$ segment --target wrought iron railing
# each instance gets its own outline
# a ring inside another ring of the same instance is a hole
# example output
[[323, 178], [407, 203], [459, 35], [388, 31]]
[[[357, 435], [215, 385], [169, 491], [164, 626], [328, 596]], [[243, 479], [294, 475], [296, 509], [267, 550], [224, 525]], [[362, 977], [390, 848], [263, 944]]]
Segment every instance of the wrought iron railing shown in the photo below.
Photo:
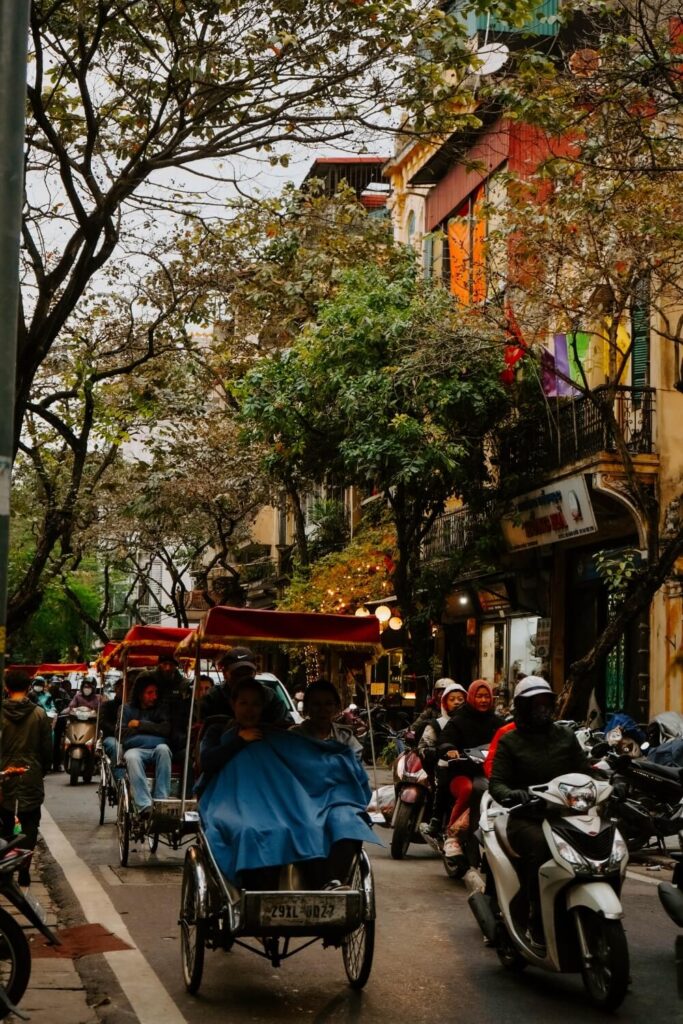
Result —
[[[609, 390], [605, 387], [596, 389], [592, 397], [584, 396], [551, 402], [545, 414], [535, 420], [519, 421], [501, 445], [500, 457], [501, 473], [509, 472], [537, 476], [604, 452], [612, 453], [618, 450], [615, 434], [609, 422]], [[616, 389], [612, 408], [619, 433], [627, 450], [634, 455], [654, 452], [653, 427], [655, 407], [655, 389], [642, 387], [634, 388], [621, 386]]]
[[466, 507], [437, 517], [422, 543], [421, 554], [424, 561], [447, 557], [455, 551], [465, 549], [472, 539], [477, 517]]

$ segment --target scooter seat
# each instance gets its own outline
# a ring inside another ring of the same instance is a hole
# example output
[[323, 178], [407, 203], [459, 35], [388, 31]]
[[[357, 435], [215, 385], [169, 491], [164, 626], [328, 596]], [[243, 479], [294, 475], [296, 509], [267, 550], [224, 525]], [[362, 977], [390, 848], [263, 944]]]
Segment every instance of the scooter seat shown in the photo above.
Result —
[[494, 818], [494, 833], [497, 839], [507, 856], [513, 859], [519, 859], [519, 855], [515, 852], [510, 844], [507, 834], [507, 830], [508, 814], [500, 814]]
[[634, 762], [634, 766], [643, 771], [657, 777], [678, 783], [683, 786], [683, 768], [659, 764], [645, 759], [639, 759]]

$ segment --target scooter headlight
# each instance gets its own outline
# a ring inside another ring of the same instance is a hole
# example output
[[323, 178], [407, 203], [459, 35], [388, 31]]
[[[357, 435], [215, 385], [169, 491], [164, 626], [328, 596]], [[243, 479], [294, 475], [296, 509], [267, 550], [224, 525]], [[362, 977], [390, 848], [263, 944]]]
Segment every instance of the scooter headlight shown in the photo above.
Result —
[[615, 829], [611, 853], [608, 862], [608, 869], [617, 869], [628, 855], [628, 849], [625, 841], [618, 829]]
[[575, 869], [585, 869], [589, 867], [589, 863], [575, 848], [556, 832], [552, 831], [552, 837], [560, 856]]
[[559, 783], [559, 789], [567, 806], [574, 811], [578, 813], [584, 813], [596, 805], [597, 797], [597, 790], [593, 782], [589, 782], [579, 786], [563, 783]]

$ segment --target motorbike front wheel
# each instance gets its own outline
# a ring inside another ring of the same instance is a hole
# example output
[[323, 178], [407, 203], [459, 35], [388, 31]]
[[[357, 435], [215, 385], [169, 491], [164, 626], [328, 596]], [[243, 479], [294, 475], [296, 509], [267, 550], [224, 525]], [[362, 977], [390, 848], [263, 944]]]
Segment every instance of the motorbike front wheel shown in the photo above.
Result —
[[527, 960], [520, 954], [515, 946], [503, 921], [499, 920], [496, 930], [495, 946], [497, 954], [502, 965], [507, 970], [514, 973], [519, 973], [527, 967]]
[[415, 805], [399, 803], [396, 815], [390, 850], [392, 858], [398, 860], [403, 859], [406, 855], [414, 834], [417, 809]]
[[621, 921], [608, 919], [586, 908], [581, 908], [577, 911], [580, 916], [579, 925], [582, 929], [589, 956], [582, 956], [582, 966], [581, 970], [584, 986], [593, 1003], [601, 1009], [613, 1010], [620, 1006], [627, 992], [629, 981], [629, 954], [627, 941]]

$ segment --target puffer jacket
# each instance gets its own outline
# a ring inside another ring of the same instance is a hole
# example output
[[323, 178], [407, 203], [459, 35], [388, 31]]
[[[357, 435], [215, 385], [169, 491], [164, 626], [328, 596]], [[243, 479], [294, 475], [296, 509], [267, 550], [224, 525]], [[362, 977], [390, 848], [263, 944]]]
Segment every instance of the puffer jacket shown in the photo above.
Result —
[[4, 770], [9, 767], [21, 766], [29, 768], [26, 773], [14, 777], [10, 776], [2, 782], [2, 806], [9, 809], [31, 810], [41, 805], [44, 799], [43, 777], [50, 770], [52, 763], [52, 731], [50, 722], [43, 710], [27, 698], [18, 701], [6, 699], [2, 706], [2, 755], [0, 759], [0, 767]]

